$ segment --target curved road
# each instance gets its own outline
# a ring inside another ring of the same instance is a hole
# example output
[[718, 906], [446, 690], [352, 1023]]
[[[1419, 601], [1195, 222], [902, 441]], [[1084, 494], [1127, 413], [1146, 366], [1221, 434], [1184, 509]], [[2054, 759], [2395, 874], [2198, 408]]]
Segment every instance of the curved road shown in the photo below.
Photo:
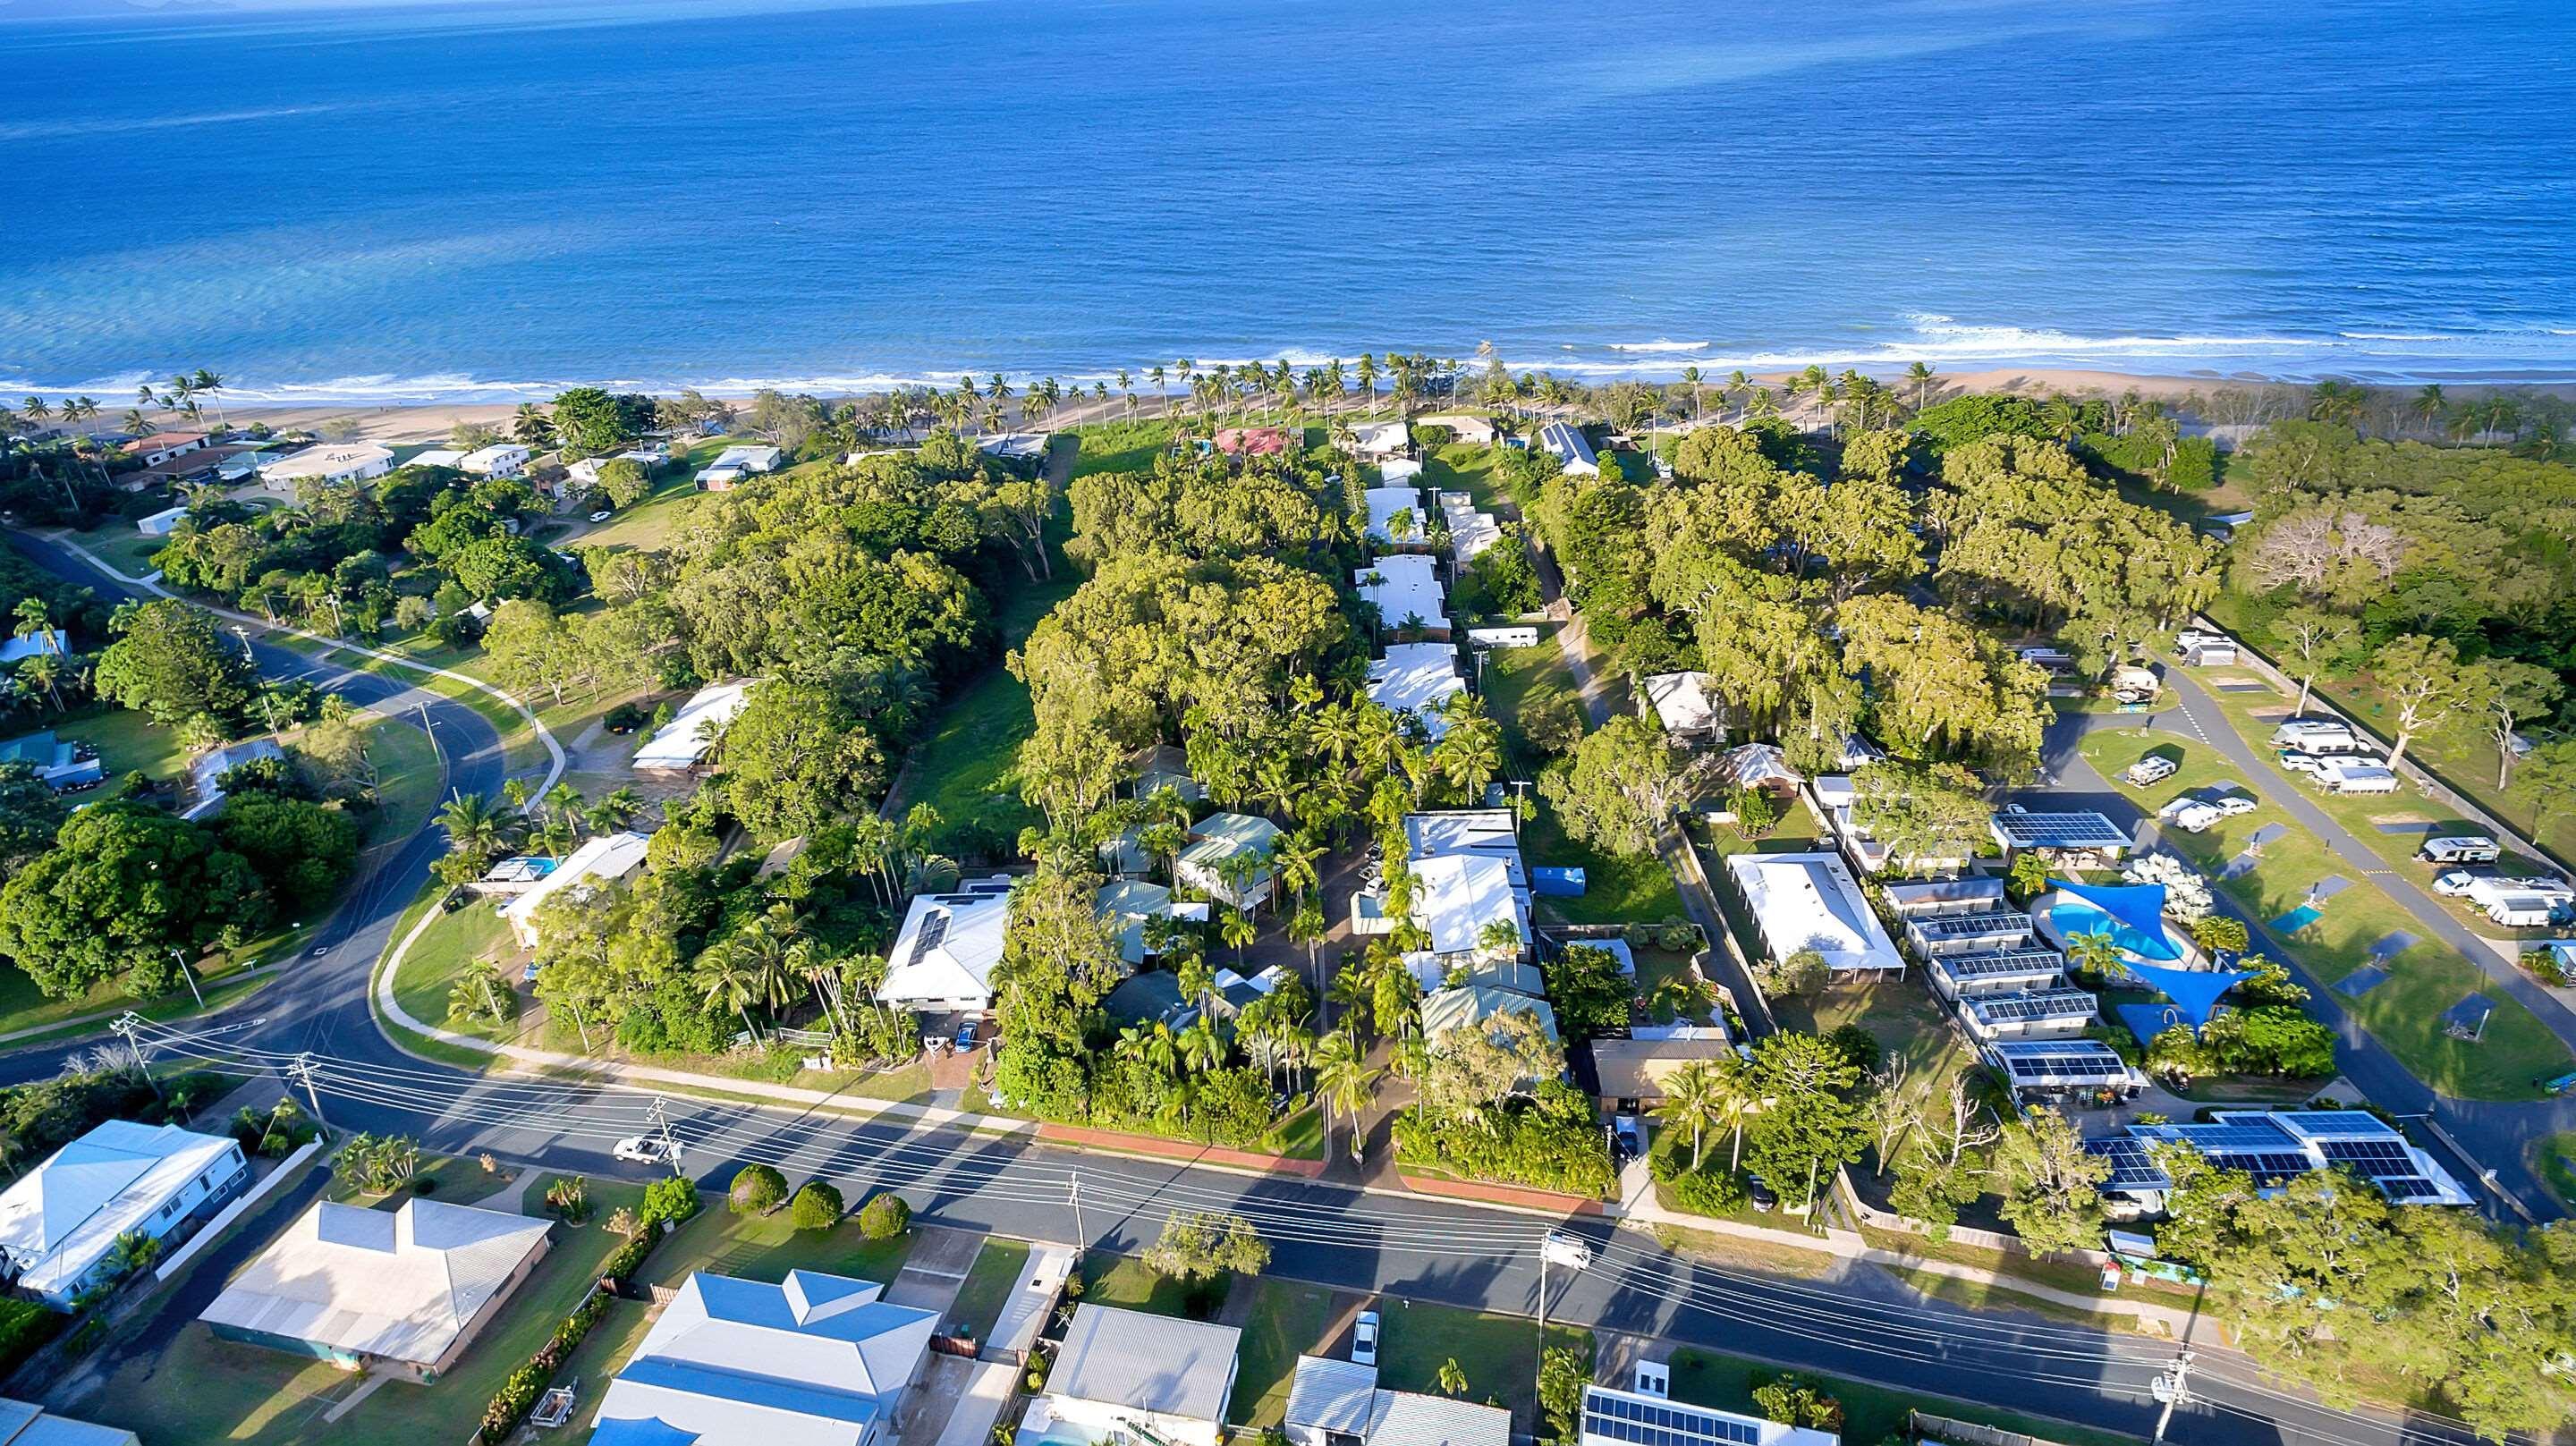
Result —
[[[887, 1118], [867, 1122], [803, 1111], [672, 1098], [666, 1116], [704, 1184], [721, 1185], [743, 1159], [769, 1159], [791, 1177], [834, 1177], [849, 1194], [880, 1183], [903, 1190], [929, 1222], [1134, 1252], [1149, 1244], [1172, 1209], [1236, 1209], [1255, 1217], [1274, 1246], [1273, 1273], [1356, 1292], [1391, 1294], [1389, 1331], [1402, 1332], [1402, 1299], [1529, 1315], [1538, 1307], [1537, 1240], [1554, 1223], [1590, 1236], [1602, 1253], [1588, 1272], [1551, 1271], [1549, 1318], [1653, 1337], [2146, 1435], [2156, 1412], [2148, 1387], [2170, 1348], [2136, 1337], [1890, 1299], [1867, 1270], [1843, 1284], [1803, 1283], [1736, 1273], [1669, 1255], [1654, 1238], [1589, 1218], [1557, 1223], [1533, 1214], [1289, 1178], [1091, 1154]], [[557, 1169], [636, 1179], [647, 1173], [609, 1157], [609, 1141], [653, 1128], [646, 1096], [567, 1080], [493, 1077], [424, 1062], [398, 1051], [378, 1030], [367, 1001], [369, 974], [444, 844], [436, 828], [378, 852], [295, 969], [242, 1005], [190, 1026], [246, 1025], [222, 1040], [256, 1065], [270, 1052], [324, 1054], [323, 1109], [337, 1127], [412, 1134], [444, 1154], [485, 1150]], [[2468, 1433], [2440, 1419], [2345, 1415], [2263, 1385], [2241, 1359], [2205, 1347], [2173, 1439], [2216, 1446], [2417, 1441], [2466, 1446]], [[496, 791], [505, 772], [499, 741], [481, 715], [451, 700], [277, 647], [253, 645], [260, 667], [273, 678], [303, 677], [368, 706], [406, 710], [425, 704], [445, 756], [446, 788]], [[17, 544], [45, 570], [114, 596], [132, 595], [43, 538], [20, 536]], [[0, 1057], [0, 1083], [49, 1075], [72, 1049], [58, 1046]]]

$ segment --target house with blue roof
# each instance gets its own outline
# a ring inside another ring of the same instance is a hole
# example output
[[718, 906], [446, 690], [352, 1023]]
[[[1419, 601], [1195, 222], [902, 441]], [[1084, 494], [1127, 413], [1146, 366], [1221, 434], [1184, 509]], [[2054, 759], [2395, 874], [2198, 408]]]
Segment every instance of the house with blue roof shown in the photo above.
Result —
[[868, 1446], [890, 1436], [897, 1408], [923, 1362], [937, 1313], [885, 1303], [880, 1283], [797, 1269], [775, 1286], [703, 1272], [690, 1276], [655, 1322], [625, 1368], [610, 1383], [595, 1421], [592, 1446]]

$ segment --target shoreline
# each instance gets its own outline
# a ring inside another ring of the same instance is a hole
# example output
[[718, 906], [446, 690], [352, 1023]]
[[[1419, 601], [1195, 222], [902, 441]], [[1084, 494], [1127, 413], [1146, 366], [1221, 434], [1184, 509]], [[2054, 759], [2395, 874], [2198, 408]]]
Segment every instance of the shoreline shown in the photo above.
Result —
[[[392, 444], [443, 443], [454, 425], [469, 422], [505, 431], [522, 401], [551, 402], [551, 396], [502, 401], [421, 399], [358, 402], [226, 400], [218, 393], [223, 419], [237, 425], [260, 422], [280, 430], [355, 422], [357, 438]], [[2152, 375], [2067, 367], [1998, 367], [1936, 374], [1932, 386], [1936, 394], [2007, 393], [2036, 396], [2116, 397], [2132, 391], [2144, 398], [2169, 401], [2222, 389], [2307, 388], [2311, 381], [2249, 375]], [[2489, 382], [2441, 384], [2455, 401], [2501, 390], [2576, 398], [2576, 382]], [[1115, 392], [1106, 406], [1091, 400], [1067, 401], [1046, 419], [1055, 429], [1122, 417], [1124, 405]], [[1138, 418], [1151, 419], [1161, 414], [1163, 404], [1148, 382], [1137, 377]], [[874, 386], [812, 392], [827, 403], [886, 393], [892, 387]], [[1901, 370], [1854, 368], [1902, 394], [1910, 390]], [[752, 391], [727, 387], [702, 392], [710, 399], [747, 407]], [[1620, 378], [1678, 386], [1684, 361], [1654, 375]], [[1797, 373], [1768, 370], [1751, 374], [1754, 381], [1775, 389]], [[1703, 374], [1701, 386], [1713, 394], [1724, 384], [1726, 373]], [[1188, 407], [1185, 393], [1167, 392], [1177, 406]], [[2366, 386], [2416, 386], [2422, 383], [2361, 383]], [[0, 384], [0, 396], [12, 393], [13, 384]], [[611, 390], [637, 390], [624, 384], [611, 384]], [[216, 407], [208, 405], [206, 420], [213, 421]], [[117, 410], [101, 399], [108, 416]], [[1358, 410], [1354, 402], [1337, 410]]]

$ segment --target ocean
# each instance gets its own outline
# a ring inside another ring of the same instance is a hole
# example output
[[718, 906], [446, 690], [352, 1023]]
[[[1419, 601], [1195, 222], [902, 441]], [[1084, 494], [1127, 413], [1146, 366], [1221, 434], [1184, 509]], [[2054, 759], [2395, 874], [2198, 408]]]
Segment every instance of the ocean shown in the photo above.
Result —
[[1741, 368], [2075, 366], [2148, 373], [2576, 380], [2576, 5], [2564, 0], [2300, 4], [2269, 0], [1858, 0], [1827, 6], [1758, 0], [1004, 0], [872, 5], [646, 0], [0, 21], [0, 394], [84, 391], [118, 404], [141, 378], [212, 367], [234, 400], [366, 402], [540, 398], [570, 384], [837, 391], [968, 372], [1089, 378], [1170, 361], [1315, 360], [1395, 349], [1599, 378]]

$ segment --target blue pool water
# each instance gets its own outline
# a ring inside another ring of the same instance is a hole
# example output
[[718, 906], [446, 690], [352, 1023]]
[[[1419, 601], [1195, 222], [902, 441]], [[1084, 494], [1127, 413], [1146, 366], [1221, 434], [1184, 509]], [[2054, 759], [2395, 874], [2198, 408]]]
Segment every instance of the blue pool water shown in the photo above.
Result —
[[1860, 0], [1848, 5], [1612, 0], [1571, 13], [1555, 0], [987, 0], [939, 5], [765, 0], [544, 0], [249, 11], [52, 0], [114, 17], [0, 21], [0, 135], [24, 180], [0, 221], [0, 395], [81, 389], [120, 406], [139, 377], [212, 366], [237, 400], [513, 399], [584, 381], [835, 389], [966, 371], [1094, 377], [1176, 359], [1309, 361], [1396, 348], [1583, 376], [1849, 365], [2089, 365], [2140, 372], [2576, 377], [2576, 8], [2562, 0], [2284, 5], [2274, 0]]
[[2169, 961], [2177, 957], [2177, 952], [2169, 941], [2160, 937], [2151, 938], [2127, 923], [2088, 903], [2071, 902], [2055, 905], [2049, 911], [2050, 921], [2061, 938], [2082, 934], [2108, 933], [2121, 950], [2147, 960]]

